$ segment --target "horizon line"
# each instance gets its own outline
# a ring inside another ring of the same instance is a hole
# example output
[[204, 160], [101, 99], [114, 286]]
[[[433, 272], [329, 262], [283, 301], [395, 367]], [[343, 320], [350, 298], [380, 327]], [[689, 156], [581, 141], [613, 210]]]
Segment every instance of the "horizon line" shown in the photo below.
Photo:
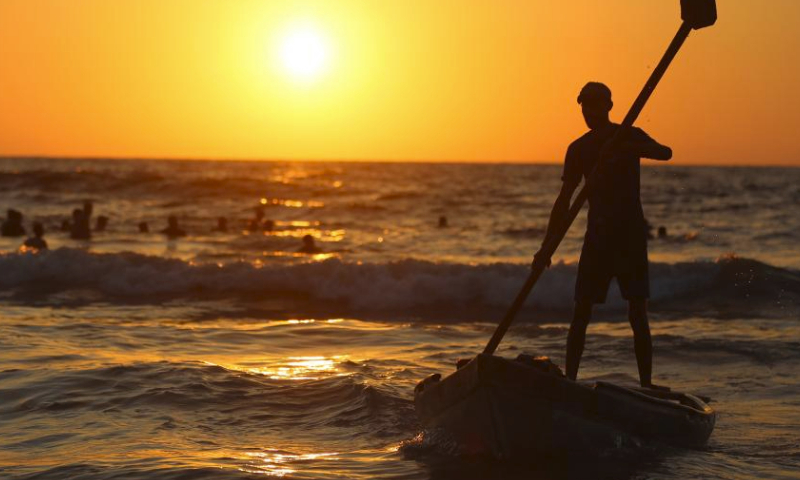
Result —
[[[320, 163], [398, 163], [441, 164], [454, 164], [463, 165], [467, 164], [486, 165], [538, 165], [561, 166], [564, 162], [523, 160], [472, 160], [450, 159], [407, 159], [403, 160], [393, 159], [374, 159], [352, 158], [340, 159], [336, 158], [316, 159], [268, 158], [225, 158], [203, 157], [146, 157], [124, 156], [80, 156], [60, 155], [56, 156], [48, 155], [0, 155], [0, 160], [47, 160], [100, 161], [104, 160], [119, 161], [177, 161], [200, 162], [285, 163], [297, 162]], [[674, 165], [682, 167], [729, 167], [752, 168], [800, 168], [800, 164], [765, 163], [761, 164], [717, 163], [694, 163], [688, 164], [669, 161], [655, 161], [651, 164], [647, 164], [643, 166], [661, 166]]]

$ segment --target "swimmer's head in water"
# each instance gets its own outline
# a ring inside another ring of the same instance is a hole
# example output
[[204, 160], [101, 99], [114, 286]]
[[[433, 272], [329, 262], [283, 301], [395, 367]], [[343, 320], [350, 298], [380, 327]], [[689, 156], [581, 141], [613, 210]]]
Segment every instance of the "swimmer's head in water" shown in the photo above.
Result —
[[314, 246], [314, 238], [311, 234], [306, 234], [302, 239], [304, 246]]
[[577, 100], [581, 106], [585, 122], [590, 129], [594, 129], [605, 125], [609, 123], [609, 113], [613, 106], [611, 90], [604, 84], [597, 82], [588, 82], [582, 89]]

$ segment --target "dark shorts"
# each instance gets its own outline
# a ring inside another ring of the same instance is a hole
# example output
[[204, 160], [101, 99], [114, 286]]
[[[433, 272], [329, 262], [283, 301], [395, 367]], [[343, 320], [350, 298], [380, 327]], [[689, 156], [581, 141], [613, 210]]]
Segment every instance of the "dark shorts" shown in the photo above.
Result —
[[614, 232], [600, 232], [590, 229], [586, 234], [580, 259], [575, 290], [575, 300], [604, 304], [611, 279], [616, 277], [622, 295], [625, 300], [650, 298], [646, 234], [643, 228], [634, 229], [624, 229]]

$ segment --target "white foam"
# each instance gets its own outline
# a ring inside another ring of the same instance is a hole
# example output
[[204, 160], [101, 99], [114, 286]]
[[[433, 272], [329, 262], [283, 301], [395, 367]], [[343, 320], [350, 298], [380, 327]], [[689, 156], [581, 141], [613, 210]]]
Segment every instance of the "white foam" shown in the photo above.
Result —
[[[41, 255], [10, 253], [0, 255], [0, 289], [33, 288], [51, 291], [78, 288], [92, 289], [112, 297], [185, 296], [200, 295], [268, 298], [283, 295], [302, 295], [313, 299], [343, 301], [355, 309], [398, 311], [417, 308], [448, 308], [454, 305], [479, 309], [508, 307], [529, 273], [527, 265], [506, 264], [472, 265], [406, 260], [384, 264], [347, 263], [337, 259], [305, 264], [257, 266], [247, 263], [197, 265], [178, 260], [131, 253], [101, 254], [63, 248]], [[723, 275], [722, 267], [733, 263], [734, 271], [758, 268], [766, 270], [775, 268], [747, 259], [728, 259], [721, 262], [691, 262], [676, 264], [651, 264], [651, 296], [653, 300], [663, 300], [736, 285], [738, 274]], [[530, 297], [529, 304], [546, 309], [566, 309], [572, 306], [576, 264], [555, 264], [543, 275]], [[607, 302], [613, 306], [622, 306], [623, 302], [613, 286]]]

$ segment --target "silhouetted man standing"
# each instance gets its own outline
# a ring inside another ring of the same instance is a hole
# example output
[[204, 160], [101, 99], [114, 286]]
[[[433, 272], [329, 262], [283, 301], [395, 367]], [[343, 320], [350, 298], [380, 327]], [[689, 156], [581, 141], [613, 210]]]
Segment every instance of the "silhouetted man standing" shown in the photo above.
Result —
[[595, 303], [604, 303], [611, 279], [616, 276], [622, 295], [629, 302], [629, 319], [634, 335], [634, 344], [641, 385], [651, 388], [652, 347], [646, 307], [649, 291], [646, 226], [640, 199], [640, 157], [669, 161], [672, 155], [671, 149], [655, 141], [639, 128], [631, 128], [615, 151], [608, 151], [607, 144], [620, 126], [609, 120], [609, 113], [613, 105], [610, 89], [602, 83], [590, 82], [581, 90], [578, 99], [586, 124], [591, 130], [568, 146], [562, 178], [562, 187], [551, 214], [545, 243], [556, 227], [567, 215], [572, 195], [583, 178], [587, 178], [602, 156], [604, 160], [588, 196], [589, 207], [588, 224], [580, 259], [575, 290], [575, 309], [567, 340], [566, 375], [575, 381], [584, 347], [586, 329], [591, 318], [592, 308]]

